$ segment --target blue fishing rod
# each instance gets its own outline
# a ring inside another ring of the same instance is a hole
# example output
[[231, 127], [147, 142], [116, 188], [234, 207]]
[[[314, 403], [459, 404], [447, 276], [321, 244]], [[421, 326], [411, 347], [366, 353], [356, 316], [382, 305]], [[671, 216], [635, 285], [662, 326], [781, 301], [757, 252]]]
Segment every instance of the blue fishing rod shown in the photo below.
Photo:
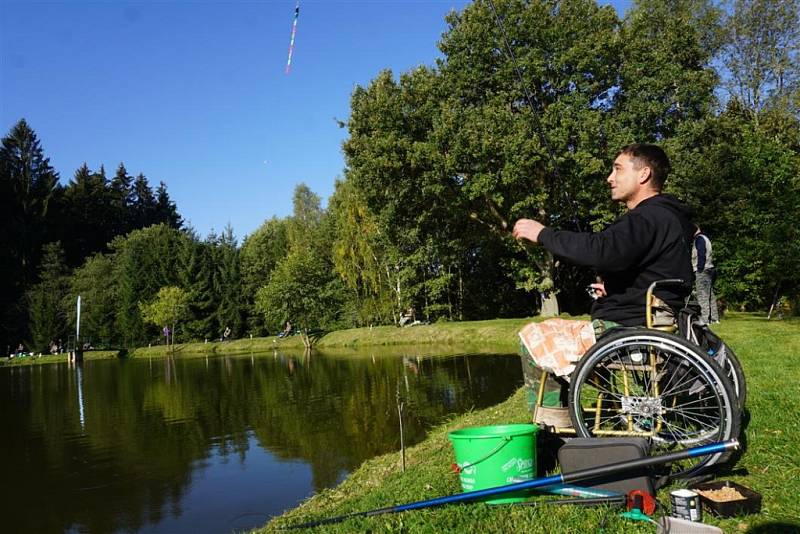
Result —
[[535, 489], [553, 485], [574, 483], [643, 468], [655, 466], [686, 459], [721, 453], [739, 448], [739, 440], [733, 439], [656, 456], [652, 456], [596, 467], [506, 485], [425, 500], [366, 511], [352, 513], [291, 526], [283, 528], [291, 529], [309, 528], [338, 522], [357, 517], [369, 517], [378, 515], [430, 508], [452, 503], [467, 502], [517, 491]]

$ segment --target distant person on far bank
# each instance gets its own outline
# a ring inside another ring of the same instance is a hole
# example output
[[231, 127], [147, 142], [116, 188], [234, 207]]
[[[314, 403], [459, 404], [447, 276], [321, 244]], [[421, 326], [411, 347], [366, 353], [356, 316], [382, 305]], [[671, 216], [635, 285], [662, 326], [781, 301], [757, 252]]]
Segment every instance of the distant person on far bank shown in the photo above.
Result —
[[284, 323], [284, 327], [282, 331], [278, 335], [278, 337], [287, 337], [291, 335], [293, 327], [292, 323], [288, 320]]
[[701, 319], [707, 324], [719, 323], [719, 316], [717, 304], [713, 289], [713, 285], [716, 279], [716, 271], [712, 257], [712, 245], [710, 240], [698, 226], [694, 235], [692, 251], [692, 264], [695, 276], [696, 296], [701, 308]]

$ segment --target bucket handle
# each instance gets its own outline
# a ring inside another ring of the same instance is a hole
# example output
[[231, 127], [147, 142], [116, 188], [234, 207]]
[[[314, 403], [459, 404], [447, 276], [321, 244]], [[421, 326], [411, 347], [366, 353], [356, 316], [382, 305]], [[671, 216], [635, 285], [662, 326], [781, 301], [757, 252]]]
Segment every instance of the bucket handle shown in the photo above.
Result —
[[459, 472], [465, 468], [472, 467], [480, 463], [489, 458], [499, 451], [512, 440], [512, 436], [502, 436], [502, 442], [496, 447], [483, 457], [476, 461], [472, 462], [465, 462], [464, 466], [458, 469]]

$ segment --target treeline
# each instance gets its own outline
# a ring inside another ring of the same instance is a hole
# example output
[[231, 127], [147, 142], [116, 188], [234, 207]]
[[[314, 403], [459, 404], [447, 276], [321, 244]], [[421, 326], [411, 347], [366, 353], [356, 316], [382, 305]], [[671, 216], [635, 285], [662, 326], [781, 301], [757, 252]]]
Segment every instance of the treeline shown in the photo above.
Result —
[[[67, 211], [51, 211], [50, 196], [68, 198], [48, 173], [45, 156], [24, 159], [32, 168], [17, 172], [28, 191], [47, 191], [10, 211], [29, 218], [6, 235], [18, 239], [6, 261], [14, 282], [3, 310], [18, 321], [13, 335], [31, 339], [36, 347], [64, 328], [77, 293], [84, 297], [84, 330], [97, 344], [138, 345], [159, 340], [161, 325], [177, 324], [177, 341], [219, 338], [227, 328], [233, 337], [274, 333], [289, 319], [299, 328], [332, 328], [393, 323], [411, 307], [419, 320], [460, 320], [588, 310], [589, 300], [583, 289], [596, 273], [564, 264], [537, 247], [523, 247], [511, 238], [508, 226], [521, 217], [532, 217], [564, 230], [597, 231], [616, 217], [621, 209], [610, 202], [606, 178], [617, 149], [631, 142], [657, 142], [665, 148], [674, 165], [667, 189], [694, 207], [696, 222], [712, 237], [719, 274], [718, 291], [730, 307], [765, 310], [781, 296], [797, 303], [800, 287], [800, 91], [798, 1], [737, 0], [727, 12], [704, 0], [639, 0], [621, 21], [613, 8], [587, 0], [495, 0], [502, 25], [498, 25], [490, 3], [479, 1], [448, 17], [449, 28], [439, 44], [443, 56], [434, 67], [420, 67], [395, 77], [387, 71], [353, 92], [344, 148], [346, 169], [326, 207], [306, 185], [296, 187], [292, 216], [270, 219], [238, 245], [232, 229], [202, 238], [183, 228], [163, 185], [145, 204], [135, 185], [125, 202], [131, 227], [116, 232], [113, 225], [85, 225], [69, 236], [59, 234], [90, 212], [100, 219], [116, 197], [114, 185], [84, 169], [75, 174], [93, 193]], [[3, 178], [11, 175], [4, 139]]]
[[182, 226], [181, 219], [163, 181], [154, 191], [144, 174], [132, 177], [121, 163], [113, 176], [108, 176], [104, 168], [93, 171], [84, 163], [65, 187], [59, 181], [59, 176], [45, 156], [38, 137], [23, 118], [4, 136], [0, 150], [0, 314], [0, 342], [3, 350], [16, 348], [19, 342], [31, 343], [41, 350], [50, 339], [41, 339], [53, 335], [53, 341], [64, 335], [64, 315], [59, 301], [68, 285], [68, 274], [93, 254], [108, 252], [111, 241], [136, 229], [162, 223], [176, 229]]

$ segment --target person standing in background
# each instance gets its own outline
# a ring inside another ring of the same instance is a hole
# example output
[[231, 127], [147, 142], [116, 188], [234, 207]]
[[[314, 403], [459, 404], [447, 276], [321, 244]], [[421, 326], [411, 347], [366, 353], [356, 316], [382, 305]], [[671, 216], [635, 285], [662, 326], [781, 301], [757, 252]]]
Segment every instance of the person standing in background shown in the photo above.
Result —
[[694, 236], [692, 251], [692, 264], [695, 276], [696, 296], [701, 308], [701, 318], [707, 324], [714, 324], [719, 323], [719, 316], [716, 298], [712, 289], [716, 278], [716, 271], [712, 257], [712, 247], [710, 239], [697, 227]]

